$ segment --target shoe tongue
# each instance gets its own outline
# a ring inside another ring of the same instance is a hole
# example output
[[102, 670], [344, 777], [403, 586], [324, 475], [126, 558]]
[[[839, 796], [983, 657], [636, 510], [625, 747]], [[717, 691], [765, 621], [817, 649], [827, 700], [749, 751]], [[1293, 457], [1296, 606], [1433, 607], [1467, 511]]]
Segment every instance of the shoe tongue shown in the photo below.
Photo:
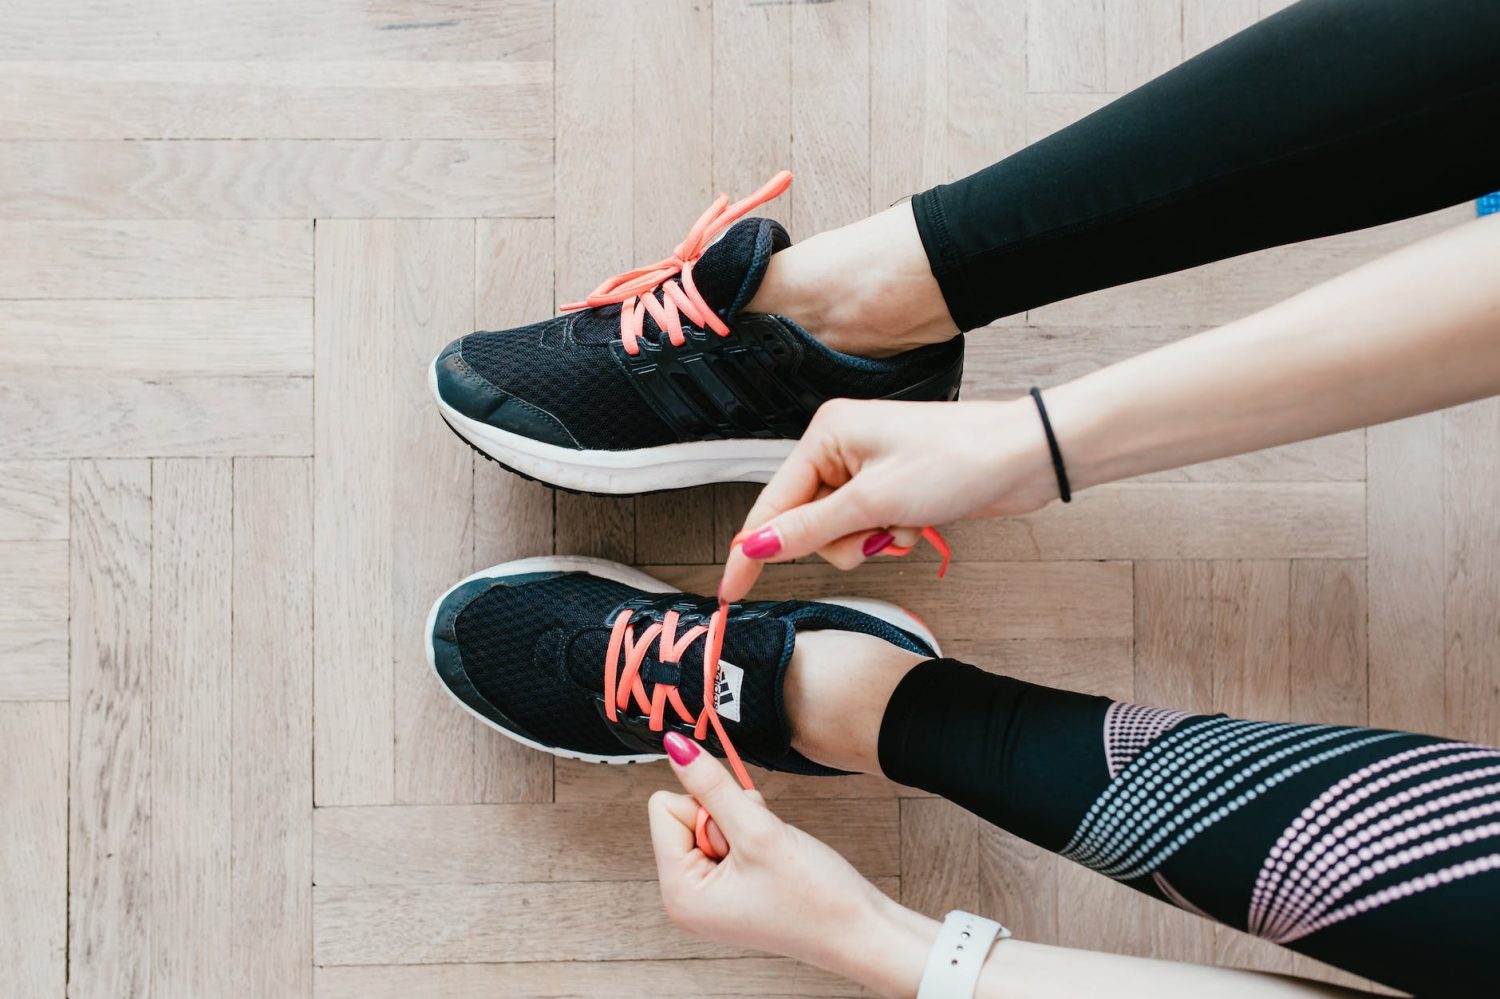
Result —
[[790, 239], [784, 228], [774, 220], [765, 218], [747, 218], [739, 221], [726, 230], [703, 254], [693, 266], [694, 285], [709, 305], [730, 319], [745, 307], [758, 289], [772, 254], [790, 245]]
[[[726, 631], [721, 655], [715, 707], [731, 740], [743, 754], [763, 759], [779, 759], [790, 750], [790, 735], [781, 706], [782, 679], [792, 653], [794, 632], [789, 624], [769, 617], [731, 620]], [[595, 695], [603, 690], [604, 665], [609, 643], [610, 629], [599, 627], [578, 633], [564, 652], [564, 667], [573, 681]], [[696, 719], [703, 701], [703, 661], [707, 637], [699, 637], [681, 654], [679, 692], [684, 704]], [[656, 685], [651, 677], [673, 672], [675, 668], [659, 661], [660, 641], [653, 640], [642, 666], [648, 698]], [[668, 718], [678, 717], [669, 704], [667, 711]], [[636, 624], [637, 634], [645, 629], [645, 624]]]

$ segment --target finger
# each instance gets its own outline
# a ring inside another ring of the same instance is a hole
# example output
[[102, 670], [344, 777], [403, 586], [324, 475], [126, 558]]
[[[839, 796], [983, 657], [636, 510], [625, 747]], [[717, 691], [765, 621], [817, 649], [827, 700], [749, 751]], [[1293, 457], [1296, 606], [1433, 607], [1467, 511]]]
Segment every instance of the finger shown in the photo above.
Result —
[[922, 527], [893, 527], [886, 529], [893, 539], [888, 545], [882, 546], [881, 550], [886, 551], [893, 549], [908, 551], [917, 546], [922, 538]]
[[761, 491], [745, 517], [737, 539], [747, 536], [780, 513], [817, 498], [829, 489], [847, 481], [847, 475], [836, 475], [837, 481], [830, 483], [825, 481], [832, 471], [824, 459], [826, 441], [822, 434], [810, 426], [809, 433], [801, 439]]
[[752, 801], [726, 768], [710, 754], [702, 751], [697, 744], [676, 732], [668, 732], [664, 741], [673, 770], [685, 789], [707, 810], [731, 843], [739, 835], [766, 821], [768, 814], [764, 808]]
[[663, 874], [679, 869], [683, 857], [695, 849], [694, 822], [698, 804], [689, 796], [658, 790], [649, 798], [648, 811], [651, 838], [659, 874]]

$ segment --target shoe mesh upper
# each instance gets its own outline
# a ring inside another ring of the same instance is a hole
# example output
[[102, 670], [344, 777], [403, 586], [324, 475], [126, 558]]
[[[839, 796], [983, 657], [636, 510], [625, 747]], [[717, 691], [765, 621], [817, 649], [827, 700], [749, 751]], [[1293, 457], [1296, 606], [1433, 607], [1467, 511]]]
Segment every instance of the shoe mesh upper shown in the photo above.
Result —
[[618, 306], [565, 316], [513, 330], [475, 333], [463, 339], [460, 350], [464, 359], [482, 377], [501, 390], [541, 408], [562, 422], [583, 449], [622, 450], [650, 447], [675, 441], [675, 436], [630, 383], [630, 379], [610, 354], [609, 341], [618, 338]]
[[561, 650], [580, 628], [603, 622], [609, 611], [637, 593], [633, 588], [584, 574], [571, 574], [515, 586], [495, 586], [474, 599], [456, 618], [455, 631], [465, 673], [481, 694], [532, 740], [586, 754], [615, 755], [627, 752], [599, 717], [593, 696], [563, 673]]

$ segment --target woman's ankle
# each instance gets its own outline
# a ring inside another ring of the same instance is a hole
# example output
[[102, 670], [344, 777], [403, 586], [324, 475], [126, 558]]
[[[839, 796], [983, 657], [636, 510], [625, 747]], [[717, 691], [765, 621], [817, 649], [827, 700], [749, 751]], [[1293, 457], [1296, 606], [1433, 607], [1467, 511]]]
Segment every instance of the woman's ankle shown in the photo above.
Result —
[[812, 761], [841, 770], [876, 773], [880, 771], [878, 748], [880, 728], [890, 696], [907, 672], [924, 658], [873, 636], [841, 631], [799, 632], [783, 686], [783, 700], [794, 749]]
[[887, 357], [928, 344], [943, 342], [958, 334], [927, 260], [908, 201], [865, 219], [812, 237], [773, 256], [759, 290], [746, 308], [750, 311], [782, 314], [796, 321], [826, 345], [842, 352], [869, 357]]

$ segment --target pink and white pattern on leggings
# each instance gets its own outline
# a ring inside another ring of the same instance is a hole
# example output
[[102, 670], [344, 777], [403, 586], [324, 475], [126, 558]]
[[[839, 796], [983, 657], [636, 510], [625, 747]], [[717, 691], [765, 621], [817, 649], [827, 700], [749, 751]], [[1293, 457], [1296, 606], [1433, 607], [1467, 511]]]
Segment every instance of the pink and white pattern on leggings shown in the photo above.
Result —
[[1283, 945], [1349, 918], [1412, 895], [1500, 867], [1500, 852], [1475, 855], [1491, 842], [1500, 851], [1500, 751], [1466, 743], [1446, 742], [1428, 744], [1386, 757], [1345, 776], [1308, 805], [1283, 832], [1265, 860], [1253, 887], [1247, 929]]
[[1112, 702], [1106, 711], [1104, 722], [1104, 748], [1110, 777], [1114, 779], [1146, 747], [1167, 731], [1191, 715], [1187, 713], [1125, 702]]

